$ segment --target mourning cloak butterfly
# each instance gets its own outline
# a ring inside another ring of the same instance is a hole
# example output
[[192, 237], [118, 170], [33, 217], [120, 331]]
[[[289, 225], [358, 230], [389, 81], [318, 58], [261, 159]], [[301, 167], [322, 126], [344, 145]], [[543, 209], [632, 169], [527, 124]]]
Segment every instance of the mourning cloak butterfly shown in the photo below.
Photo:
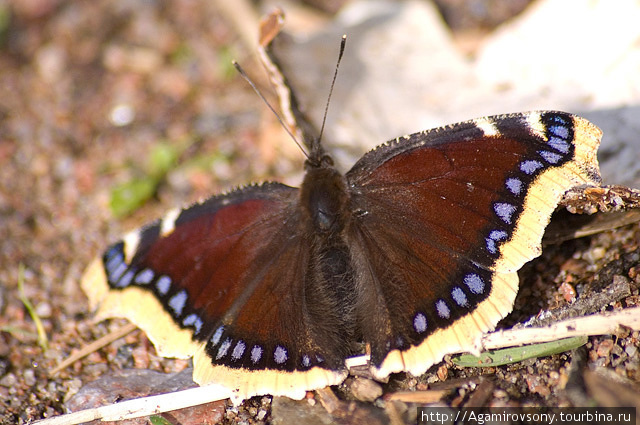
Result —
[[145, 331], [161, 355], [186, 358], [194, 355], [194, 380], [201, 384], [218, 383], [234, 391], [238, 400], [262, 393], [300, 398], [309, 390], [340, 383], [346, 376], [345, 358], [362, 353], [363, 342], [369, 346], [372, 374], [379, 379], [403, 370], [419, 376], [448, 353], [469, 350], [479, 337], [511, 311], [518, 287], [517, 269], [540, 254], [542, 234], [564, 191], [580, 185], [598, 185], [600, 181], [596, 152], [602, 132], [583, 118], [561, 112], [543, 111], [487, 117], [400, 137], [367, 153], [343, 176], [318, 142], [313, 146], [305, 165], [306, 174], [300, 189], [276, 183], [247, 186], [171, 213], [143, 228], [128, 234], [89, 266], [81, 284], [102, 317], [126, 317]]

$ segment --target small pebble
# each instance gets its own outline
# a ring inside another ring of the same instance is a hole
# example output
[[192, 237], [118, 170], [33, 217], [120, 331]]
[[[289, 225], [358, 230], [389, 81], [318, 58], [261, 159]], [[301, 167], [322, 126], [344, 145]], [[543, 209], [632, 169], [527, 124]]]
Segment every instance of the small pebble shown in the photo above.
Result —
[[0, 379], [0, 386], [6, 387], [10, 388], [15, 386], [17, 384], [17, 380], [16, 376], [12, 373], [9, 373]]
[[606, 254], [606, 248], [602, 247], [594, 247], [594, 248], [588, 251], [584, 254], [583, 258], [593, 264], [602, 259]]
[[606, 366], [607, 361], [607, 357], [601, 357], [594, 361], [594, 367], [596, 367], [597, 368]]
[[122, 127], [131, 124], [135, 118], [135, 109], [131, 105], [127, 104], [118, 104], [112, 108], [109, 115], [109, 119], [112, 124], [117, 127]]
[[71, 380], [66, 382], [65, 384], [68, 389], [67, 392], [64, 397], [64, 401], [65, 403], [79, 391], [83, 384], [81, 379], [77, 378]]
[[35, 373], [33, 369], [28, 369], [26, 370], [25, 370], [23, 375], [24, 379], [26, 385], [30, 387], [35, 385], [36, 384], [36, 380]]
[[372, 380], [368, 379], [360, 378], [355, 378], [350, 387], [354, 397], [359, 400], [365, 402], [369, 402], [373, 401], [382, 395], [383, 391], [381, 386]]
[[42, 319], [46, 319], [51, 317], [52, 312], [52, 308], [49, 302], [41, 302], [37, 304], [35, 311], [37, 316], [38, 316]]
[[437, 375], [439, 380], [444, 381], [447, 379], [448, 375], [448, 368], [446, 364], [442, 364], [437, 370]]
[[60, 79], [66, 67], [66, 62], [67, 60], [65, 52], [62, 48], [54, 44], [50, 44], [42, 47], [35, 53], [35, 62], [36, 68], [42, 79], [46, 82], [53, 83]]
[[614, 345], [612, 340], [604, 340], [599, 343], [597, 350], [597, 353], [599, 357], [608, 357]]
[[631, 344], [626, 346], [624, 351], [625, 351], [628, 356], [632, 358], [637, 354], [638, 350], [637, 346]]
[[576, 292], [575, 288], [571, 284], [567, 282], [563, 282], [560, 286], [559, 288], [559, 292], [567, 302], [571, 302], [575, 301], [577, 293]]

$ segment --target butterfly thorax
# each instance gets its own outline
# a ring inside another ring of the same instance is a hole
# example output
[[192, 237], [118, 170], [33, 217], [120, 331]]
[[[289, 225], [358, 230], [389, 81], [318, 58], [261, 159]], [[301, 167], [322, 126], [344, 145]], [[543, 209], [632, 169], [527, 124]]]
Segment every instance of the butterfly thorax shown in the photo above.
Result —
[[301, 206], [307, 216], [310, 220], [317, 234], [326, 236], [340, 234], [345, 226], [347, 214], [348, 196], [346, 180], [340, 172], [334, 168], [332, 159], [326, 155], [319, 161], [307, 161], [307, 171], [301, 189]]

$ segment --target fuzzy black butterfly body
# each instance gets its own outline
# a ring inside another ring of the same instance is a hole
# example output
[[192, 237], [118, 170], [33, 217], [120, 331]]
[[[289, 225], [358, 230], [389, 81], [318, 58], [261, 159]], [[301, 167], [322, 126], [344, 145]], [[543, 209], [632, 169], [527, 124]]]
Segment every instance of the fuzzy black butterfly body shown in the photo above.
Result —
[[596, 154], [601, 132], [585, 119], [561, 112], [543, 111], [483, 118], [398, 138], [364, 155], [344, 176], [320, 147], [312, 149], [300, 190], [276, 183], [247, 187], [168, 214], [165, 218], [124, 237], [89, 267], [82, 285], [101, 315], [126, 317], [145, 330], [161, 354], [182, 357], [194, 356], [194, 379], [201, 384], [215, 382], [235, 391], [237, 400], [263, 393], [301, 398], [306, 391], [342, 382], [346, 375], [345, 358], [362, 353], [363, 343], [370, 347], [372, 374], [381, 379], [399, 370], [419, 374], [449, 353], [473, 349], [475, 341], [511, 311], [518, 286], [517, 269], [540, 253], [540, 242], [549, 218], [565, 191], [580, 185], [596, 185], [600, 182]]

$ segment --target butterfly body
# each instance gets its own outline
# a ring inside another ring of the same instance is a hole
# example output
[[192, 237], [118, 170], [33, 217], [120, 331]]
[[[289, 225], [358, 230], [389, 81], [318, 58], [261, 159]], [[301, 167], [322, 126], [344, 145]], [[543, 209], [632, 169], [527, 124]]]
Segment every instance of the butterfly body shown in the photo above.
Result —
[[346, 376], [345, 358], [360, 353], [364, 342], [370, 349], [372, 374], [381, 379], [401, 370], [419, 374], [450, 352], [473, 350], [479, 337], [511, 311], [518, 286], [517, 269], [540, 253], [540, 242], [549, 218], [564, 192], [579, 185], [598, 185], [599, 177], [596, 154], [601, 132], [585, 119], [561, 112], [543, 111], [483, 118], [395, 139], [365, 155], [343, 176], [319, 145], [311, 149], [300, 190], [277, 183], [246, 187], [175, 212], [118, 242], [89, 267], [82, 285], [101, 315], [127, 317], [146, 331], [161, 354], [194, 358], [194, 379], [201, 384], [217, 382], [235, 391], [237, 400], [263, 393], [301, 398], [305, 391], [341, 382]]

